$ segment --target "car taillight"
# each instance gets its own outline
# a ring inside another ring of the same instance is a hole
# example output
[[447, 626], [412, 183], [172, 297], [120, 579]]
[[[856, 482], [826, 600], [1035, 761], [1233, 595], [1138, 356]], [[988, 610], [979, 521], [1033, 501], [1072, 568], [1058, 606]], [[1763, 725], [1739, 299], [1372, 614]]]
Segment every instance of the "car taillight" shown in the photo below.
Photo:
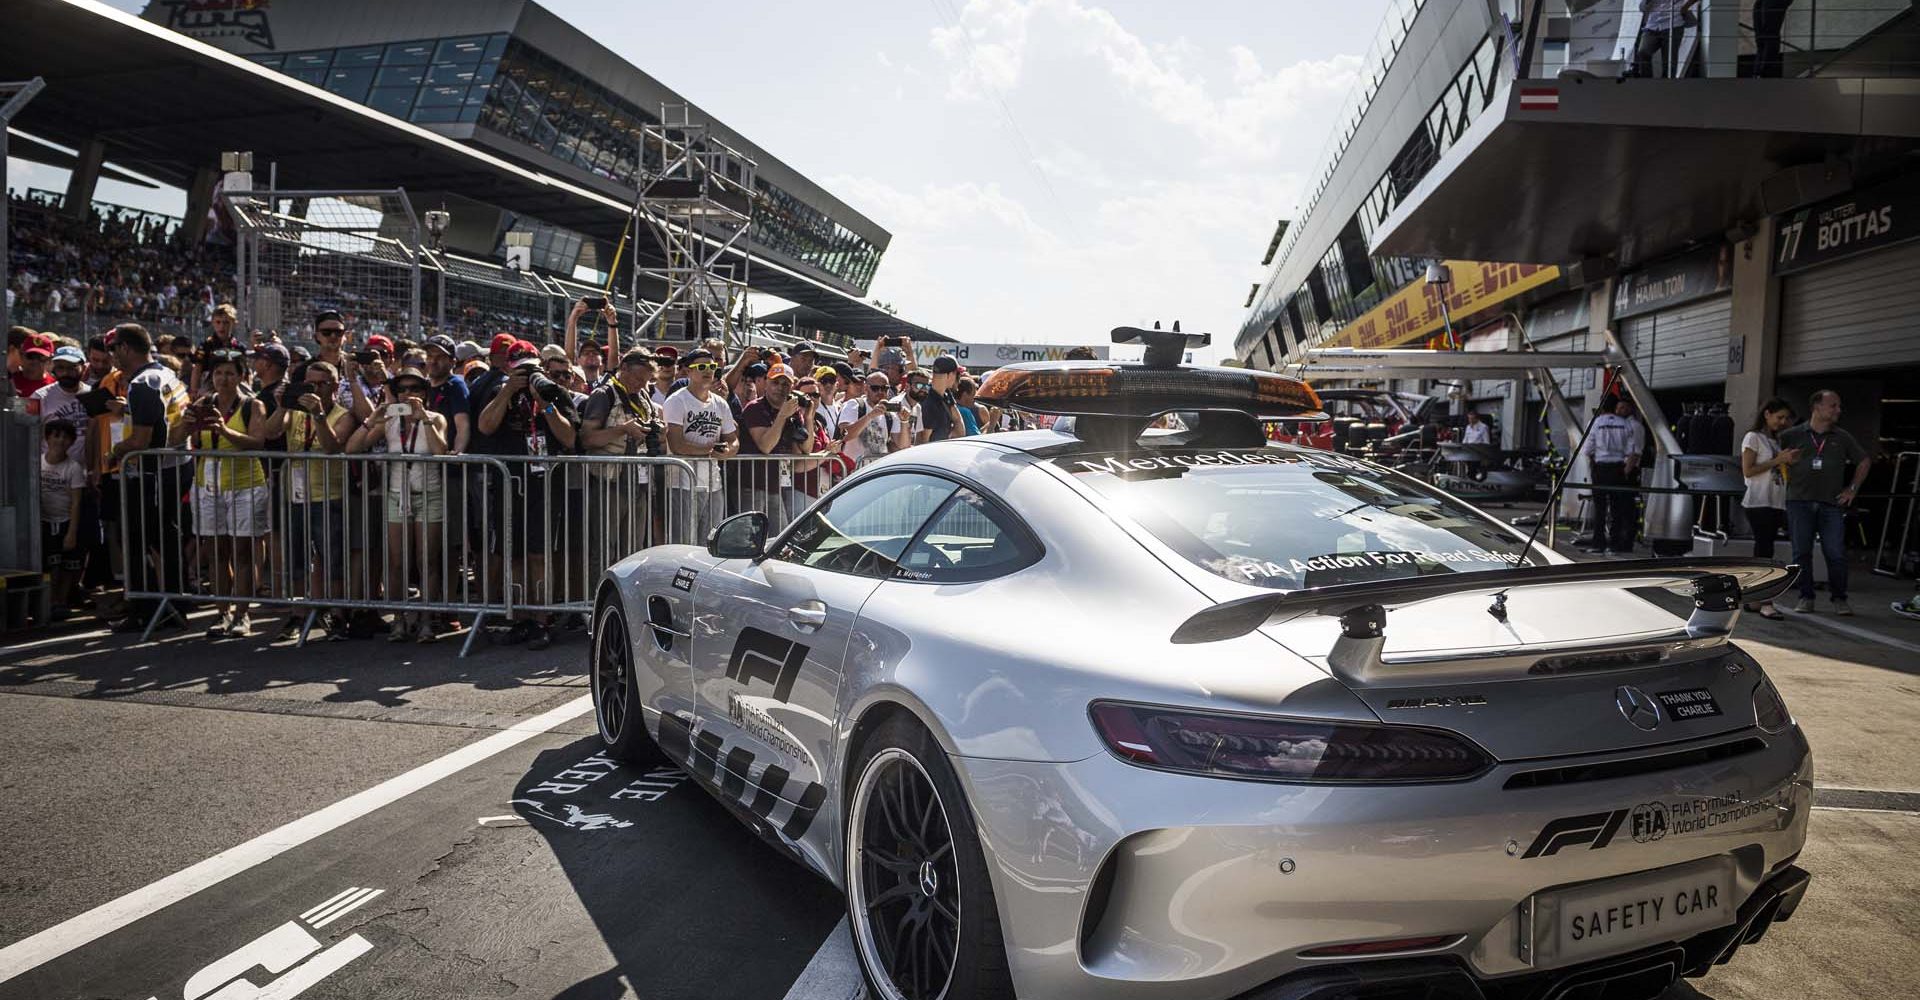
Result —
[[1300, 782], [1410, 782], [1451, 780], [1474, 776], [1491, 764], [1487, 756], [1467, 741], [1443, 732], [1410, 727], [1326, 722], [1275, 717], [1221, 714], [1098, 701], [1089, 707], [1093, 724], [1113, 754], [1138, 765], [1227, 778]]
[[1753, 693], [1753, 706], [1757, 725], [1765, 732], [1772, 734], [1780, 733], [1792, 725], [1793, 720], [1783, 700], [1768, 677], [1763, 674]]

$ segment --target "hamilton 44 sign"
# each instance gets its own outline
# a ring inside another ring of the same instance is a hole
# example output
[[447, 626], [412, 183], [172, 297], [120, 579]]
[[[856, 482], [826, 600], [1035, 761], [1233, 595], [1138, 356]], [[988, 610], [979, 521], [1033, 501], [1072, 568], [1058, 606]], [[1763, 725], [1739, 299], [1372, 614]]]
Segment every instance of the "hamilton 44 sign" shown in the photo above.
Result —
[[1774, 273], [1783, 274], [1804, 270], [1833, 260], [1920, 237], [1920, 177], [1911, 176], [1801, 209], [1779, 218]]

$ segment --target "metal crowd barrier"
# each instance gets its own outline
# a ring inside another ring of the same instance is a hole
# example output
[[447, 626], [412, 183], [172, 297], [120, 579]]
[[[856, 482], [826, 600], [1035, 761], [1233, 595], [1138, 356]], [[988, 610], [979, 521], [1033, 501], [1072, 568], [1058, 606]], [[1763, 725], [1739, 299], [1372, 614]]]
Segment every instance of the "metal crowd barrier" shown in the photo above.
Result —
[[700, 544], [726, 516], [749, 510], [765, 511], [777, 533], [837, 482], [845, 466], [830, 455], [741, 456], [723, 459], [629, 456], [437, 456], [152, 449], [128, 455], [119, 482], [128, 600], [150, 603], [145, 639], [181, 603], [212, 603], [236, 617], [255, 608], [286, 608], [303, 645], [324, 614], [391, 613], [401, 629], [437, 636], [446, 616], [472, 616], [462, 657], [489, 619], [590, 613], [598, 580], [607, 567], [646, 547], [670, 542]]

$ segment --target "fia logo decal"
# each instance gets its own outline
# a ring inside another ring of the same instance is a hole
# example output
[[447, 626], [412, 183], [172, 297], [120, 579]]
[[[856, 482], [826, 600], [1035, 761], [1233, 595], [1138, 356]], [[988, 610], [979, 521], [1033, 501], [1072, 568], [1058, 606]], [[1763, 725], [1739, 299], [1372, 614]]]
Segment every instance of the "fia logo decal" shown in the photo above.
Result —
[[773, 683], [775, 701], [788, 702], [798, 673], [811, 648], [756, 628], [748, 627], [742, 630], [729, 658], [726, 676], [746, 686], [755, 678]]

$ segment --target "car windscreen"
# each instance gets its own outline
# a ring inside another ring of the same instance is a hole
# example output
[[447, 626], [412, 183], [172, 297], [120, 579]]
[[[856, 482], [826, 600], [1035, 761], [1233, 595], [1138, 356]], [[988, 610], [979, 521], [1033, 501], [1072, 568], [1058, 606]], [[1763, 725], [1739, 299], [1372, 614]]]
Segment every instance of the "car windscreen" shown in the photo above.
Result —
[[1435, 492], [1415, 479], [1330, 452], [1274, 449], [1147, 451], [1061, 456], [1054, 462], [1182, 556], [1224, 578], [1285, 591], [1424, 575], [1488, 571], [1547, 561], [1537, 553], [1526, 555], [1524, 540], [1480, 513]]

